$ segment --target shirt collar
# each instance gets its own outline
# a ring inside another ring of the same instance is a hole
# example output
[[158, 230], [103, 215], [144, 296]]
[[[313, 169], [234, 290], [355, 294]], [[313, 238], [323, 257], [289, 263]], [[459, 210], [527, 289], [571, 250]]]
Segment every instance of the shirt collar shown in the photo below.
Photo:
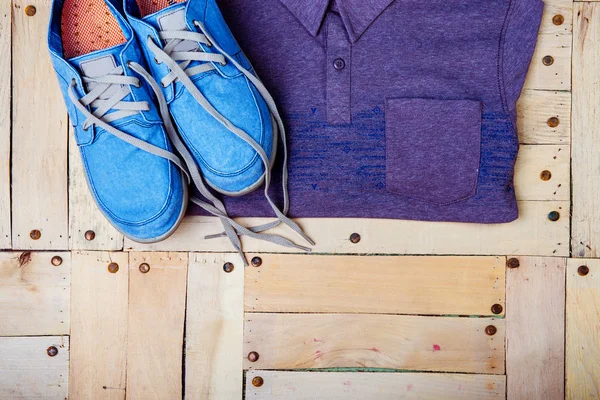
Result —
[[[394, 0], [337, 0], [337, 4], [343, 21], [351, 41], [355, 43], [375, 20]], [[312, 36], [317, 36], [325, 17], [329, 4], [331, 0], [280, 0], [296, 17], [309, 32]]]

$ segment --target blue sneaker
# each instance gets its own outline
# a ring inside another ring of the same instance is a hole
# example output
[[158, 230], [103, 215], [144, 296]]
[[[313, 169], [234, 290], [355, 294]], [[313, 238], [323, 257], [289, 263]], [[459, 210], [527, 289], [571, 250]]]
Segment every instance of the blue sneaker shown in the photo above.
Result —
[[172, 151], [171, 144], [147, 82], [141, 82], [136, 70], [143, 70], [144, 59], [134, 35], [127, 22], [112, 5], [102, 0], [54, 0], [49, 25], [48, 44], [51, 57], [67, 107], [76, 142], [79, 147], [89, 188], [99, 208], [114, 227], [132, 240], [145, 243], [163, 240], [174, 232], [185, 213], [187, 202], [187, 185], [184, 180], [185, 166]]
[[[216, 191], [229, 196], [240, 196], [257, 189], [265, 179], [265, 175], [272, 165], [276, 149], [277, 127], [263, 95], [252, 82], [254, 76], [250, 64], [226, 25], [214, 0], [124, 0], [125, 13], [138, 38], [153, 76], [162, 86], [169, 110], [179, 133], [200, 168], [207, 183]], [[250, 71], [252, 76], [248, 76], [244, 71]]]

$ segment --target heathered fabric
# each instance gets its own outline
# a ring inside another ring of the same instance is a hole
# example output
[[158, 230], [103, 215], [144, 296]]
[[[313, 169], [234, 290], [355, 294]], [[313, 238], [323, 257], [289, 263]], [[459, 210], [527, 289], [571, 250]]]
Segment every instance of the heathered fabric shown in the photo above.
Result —
[[[229, 26], [263, 81], [274, 96], [287, 125], [290, 154], [289, 185], [292, 217], [354, 217], [490, 223], [510, 222], [518, 216], [513, 183], [514, 164], [517, 154], [516, 105], [535, 46], [543, 5], [540, 0], [303, 0], [218, 0], [219, 5]], [[272, 216], [260, 192], [242, 197], [226, 199], [227, 210], [234, 216]]]

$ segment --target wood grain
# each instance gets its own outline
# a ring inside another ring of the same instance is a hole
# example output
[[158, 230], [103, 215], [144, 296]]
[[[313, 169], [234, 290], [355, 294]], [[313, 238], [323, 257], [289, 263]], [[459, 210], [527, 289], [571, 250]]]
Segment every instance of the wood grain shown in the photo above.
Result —
[[363, 313], [408, 314], [439, 314], [492, 315], [491, 306], [497, 303], [504, 307], [505, 275], [505, 257], [421, 257], [361, 256], [320, 256], [261, 254], [262, 266], [246, 268], [245, 305], [247, 311], [275, 312]]
[[[243, 376], [243, 327], [244, 319], [243, 304], [244, 282], [244, 269], [236, 254], [191, 254], [188, 279], [186, 331], [185, 394], [186, 399], [221, 400], [237, 400], [242, 398]], [[232, 272], [226, 273], [222, 267], [227, 261], [235, 265]]]
[[[67, 398], [69, 367], [69, 336], [44, 336], [42, 337], [0, 337], [0, 398], [4, 400], [31, 399], [43, 399], [54, 400]], [[52, 346], [56, 347], [58, 353], [53, 357], [48, 356], [47, 349]]]
[[[67, 152], [67, 124], [66, 111], [54, 71], [51, 65], [46, 40], [50, 7], [47, 0], [13, 0], [13, 70], [18, 72], [13, 75], [12, 120], [12, 244], [14, 249], [68, 249], [69, 243], [68, 235]], [[27, 16], [24, 10], [27, 5], [34, 5], [37, 11], [34, 16]], [[37, 240], [32, 240], [29, 233], [33, 230], [39, 230], [42, 236]]]
[[[69, 219], [70, 249], [95, 250], [123, 250], [123, 235], [114, 228], [107, 220], [98, 208], [92, 196], [88, 187], [78, 146], [74, 140], [69, 140]], [[95, 235], [94, 239], [90, 241], [85, 239], [85, 233], [89, 230], [93, 231]], [[69, 130], [72, 139], [73, 136], [72, 127]]]
[[[335, 314], [275, 314], [247, 313], [244, 334], [244, 355], [257, 351], [259, 358], [255, 363], [244, 359], [244, 369], [292, 369], [345, 367], [368, 368], [388, 368], [427, 371], [463, 372], [504, 374], [504, 344], [505, 332], [503, 319], [377, 315]], [[491, 337], [486, 334], [485, 327], [493, 324], [497, 329], [497, 333]]]
[[597, 176], [600, 160], [600, 135], [594, 133], [600, 132], [600, 55], [597, 50], [600, 46], [600, 3], [575, 3], [573, 54], [573, 121], [572, 144], [572, 179], [573, 187], [572, 232], [571, 236], [572, 252], [575, 257], [600, 257], [599, 247], [600, 243], [600, 181]]
[[[516, 166], [515, 181], [515, 191], [520, 198], [524, 198], [542, 200], [562, 200], [566, 201], [570, 200], [570, 149], [568, 145], [524, 145], [520, 148]], [[545, 180], [541, 178], [542, 171], [548, 171], [551, 175], [549, 179]]]
[[[511, 254], [569, 256], [569, 201], [520, 201], [519, 206], [520, 218], [511, 223], [490, 225], [413, 221], [365, 219], [298, 219], [299, 223], [317, 244], [312, 250], [317, 253], [368, 254], [439, 254], [470, 255]], [[125, 239], [125, 249], [152, 250], [226, 252], [233, 250], [230, 243], [226, 238], [203, 240], [205, 235], [222, 231], [220, 224], [214, 217], [185, 217], [176, 232], [168, 240], [153, 244], [139, 244]], [[264, 242], [241, 237], [246, 252], [295, 252], [290, 249]], [[247, 226], [260, 225], [266, 219], [252, 218], [240, 218], [240, 222]], [[298, 239], [281, 226], [271, 231], [296, 240]], [[548, 219], [548, 213], [555, 210], [560, 212], [562, 217], [554, 223]], [[353, 244], [348, 239], [353, 232], [361, 234], [361, 243]]]
[[506, 331], [507, 343], [506, 366], [508, 399], [564, 399], [564, 352], [565, 332], [564, 328], [565, 312], [565, 279], [566, 259], [560, 258], [519, 257], [520, 267], [507, 270], [507, 290]]
[[[0, 336], [22, 336], [65, 335], [69, 333], [70, 320], [69, 303], [70, 297], [71, 257], [70, 253], [7, 252], [0, 254], [0, 322]], [[54, 256], [60, 257], [62, 261], [61, 265], [55, 266], [50, 262]]]
[[0, 98], [0, 249], [7, 249], [11, 248], [11, 221], [10, 214], [11, 210], [10, 193], [10, 172], [11, 130], [11, 13], [11, 1], [2, 1], [0, 4], [0, 52], [3, 56], [0, 59]]
[[[517, 105], [517, 127], [520, 143], [525, 144], [557, 144], [566, 145], [570, 143], [571, 127], [571, 93], [563, 91], [551, 91], [533, 90], [529, 89], [523, 91]], [[549, 126], [548, 120], [553, 117], [558, 118], [558, 125], [554, 127]]]
[[[570, 400], [587, 399], [600, 399], [600, 264], [600, 260], [569, 259], [567, 270], [567, 290], [566, 311], [567, 329], [566, 352], [566, 398]], [[588, 267], [589, 271], [587, 275], [583, 276], [577, 271], [581, 265]]]
[[[495, 375], [444, 374], [432, 373], [369, 373], [323, 372], [267, 371], [248, 371], [246, 381], [246, 398], [254, 400], [302, 400], [306, 399], [317, 400], [331, 400], [335, 399], [358, 400], [439, 399], [467, 399], [480, 400], [505, 398], [505, 376]], [[264, 383], [259, 387], [253, 386], [252, 380], [257, 377], [262, 378]]]
[[[131, 253], [129, 260], [129, 304], [127, 362], [127, 399], [173, 399], [182, 397], [182, 365], [188, 255], [184, 253]], [[150, 267], [149, 273], [141, 273], [139, 265], [146, 262]]]
[[[72, 314], [71, 335], [71, 363], [69, 383], [69, 398], [74, 399], [115, 399], [125, 399], [128, 304], [128, 255], [124, 253], [92, 252], [73, 251], [71, 309]], [[117, 263], [118, 271], [114, 273], [109, 272], [108, 267], [109, 263]]]

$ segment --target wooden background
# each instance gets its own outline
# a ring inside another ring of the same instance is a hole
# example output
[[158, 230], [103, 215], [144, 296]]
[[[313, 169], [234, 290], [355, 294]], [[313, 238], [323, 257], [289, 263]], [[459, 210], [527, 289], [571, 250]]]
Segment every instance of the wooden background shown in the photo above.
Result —
[[[261, 265], [244, 268], [225, 240], [201, 241], [204, 234], [218, 231], [218, 223], [212, 218], [188, 217], [173, 237], [154, 245], [141, 245], [125, 239], [104, 220], [88, 194], [75, 143], [69, 140], [67, 117], [47, 53], [45, 37], [50, 0], [0, 0], [0, 236], [0, 399], [242, 399], [396, 399], [400, 398], [543, 399], [600, 399], [600, 174], [600, 22], [600, 3], [547, 0], [538, 46], [519, 106], [520, 151], [515, 182], [522, 217], [504, 226], [379, 220], [308, 219], [299, 221], [317, 244], [314, 255], [272, 254], [283, 249], [244, 239], [244, 246]], [[222, 270], [226, 261], [235, 264], [232, 273]], [[348, 238], [358, 232], [362, 239], [354, 245]], [[149, 273], [139, 271], [142, 263], [150, 265]], [[548, 217], [552, 211], [560, 213], [556, 222]]]

